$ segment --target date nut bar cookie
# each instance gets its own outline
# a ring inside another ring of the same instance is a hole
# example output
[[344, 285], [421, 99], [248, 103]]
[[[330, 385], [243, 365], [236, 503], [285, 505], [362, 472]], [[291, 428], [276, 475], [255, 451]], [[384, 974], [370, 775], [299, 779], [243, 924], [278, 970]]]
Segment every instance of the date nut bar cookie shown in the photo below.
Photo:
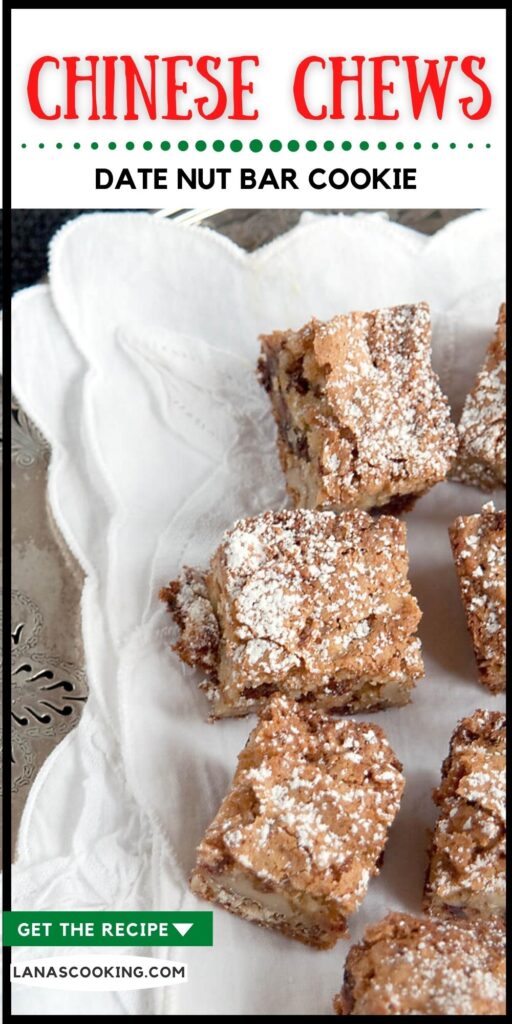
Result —
[[449, 755], [443, 763], [441, 785], [433, 794], [440, 811], [433, 835], [426, 882], [424, 906], [429, 913], [439, 916], [470, 918], [503, 914], [505, 909], [505, 845], [506, 841], [505, 796], [506, 723], [504, 714], [479, 709], [472, 716], [461, 721], [452, 736]]
[[451, 422], [449, 408], [431, 364], [431, 322], [427, 303], [339, 315], [324, 323], [314, 319], [300, 330], [276, 332], [261, 339], [262, 354], [258, 364], [260, 381], [269, 394], [278, 430], [278, 450], [289, 493], [296, 507], [346, 509], [383, 507], [394, 512], [411, 507], [417, 497], [445, 478], [457, 451], [456, 428]]
[[459, 444], [458, 455], [451, 474], [454, 479], [488, 490], [505, 485], [506, 481], [506, 305], [501, 304], [495, 337], [490, 342], [482, 368], [478, 374], [473, 388], [466, 399], [458, 428]]
[[449, 532], [465, 615], [475, 654], [480, 680], [493, 693], [504, 691], [506, 680], [506, 511], [496, 511], [492, 501], [482, 507], [481, 514], [458, 517], [452, 525]]
[[361, 511], [343, 513], [297, 510], [266, 513], [237, 522], [225, 535], [206, 572], [188, 568], [161, 593], [180, 629], [180, 639], [175, 648], [183, 660], [207, 673], [202, 685], [210, 701], [213, 717], [244, 715], [260, 708], [274, 691], [348, 713], [408, 703], [415, 680], [424, 673], [416, 629], [421, 613], [410, 591], [405, 525], [393, 516], [372, 517]]
[[199, 846], [196, 866], [191, 878], [192, 891], [241, 917], [279, 931], [306, 944], [329, 949], [346, 930], [346, 918], [362, 903], [371, 877], [378, 874], [389, 829], [397, 813], [404, 784], [400, 765], [379, 726], [348, 720], [335, 720], [306, 705], [297, 705], [282, 696], [276, 696], [268, 703], [239, 758], [232, 786]]
[[345, 1015], [505, 1015], [505, 930], [503, 924], [497, 922], [491, 929], [487, 924], [418, 919], [407, 914], [391, 913], [381, 921], [367, 928], [363, 941], [352, 947], [347, 957], [342, 991], [334, 1000], [335, 1013]]

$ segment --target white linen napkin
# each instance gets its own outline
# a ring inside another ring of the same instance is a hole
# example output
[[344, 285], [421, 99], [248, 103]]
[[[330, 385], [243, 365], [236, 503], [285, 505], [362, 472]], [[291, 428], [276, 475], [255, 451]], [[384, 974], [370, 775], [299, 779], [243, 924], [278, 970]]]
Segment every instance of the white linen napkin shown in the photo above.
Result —
[[[13, 391], [53, 446], [48, 495], [57, 524], [87, 574], [82, 601], [82, 625], [90, 697], [79, 726], [50, 756], [31, 788], [21, 826], [14, 872], [16, 909], [207, 909], [186, 888], [195, 848], [227, 788], [237, 757], [254, 719], [206, 724], [207, 709], [194, 672], [183, 667], [169, 650], [171, 626], [156, 594], [183, 564], [205, 564], [226, 527], [237, 517], [285, 502], [267, 397], [253, 375], [260, 331], [299, 326], [310, 317], [426, 299], [432, 307], [434, 363], [457, 416], [488, 343], [504, 293], [504, 236], [501, 218], [487, 211], [460, 217], [431, 238], [389, 222], [383, 215], [305, 216], [297, 228], [250, 256], [210, 230], [180, 226], [143, 214], [93, 214], [71, 222], [52, 241], [49, 284], [16, 295], [13, 313]], [[352, 940], [388, 909], [419, 911], [426, 854], [426, 829], [435, 818], [431, 796], [455, 721], [478, 707], [504, 706], [477, 683], [450, 553], [446, 526], [456, 514], [478, 510], [486, 499], [478, 490], [449, 482], [436, 487], [407, 517], [413, 588], [425, 613], [421, 627], [427, 671], [409, 707], [368, 716], [382, 725], [406, 769], [406, 791], [381, 872], [351, 926]], [[188, 984], [140, 993], [62, 994], [22, 988], [15, 996], [15, 1013], [327, 1014], [339, 985], [348, 941], [320, 953], [218, 911], [214, 913], [214, 949], [179, 949], [174, 956], [189, 963]], [[156, 955], [171, 957], [174, 951], [161, 947]]]

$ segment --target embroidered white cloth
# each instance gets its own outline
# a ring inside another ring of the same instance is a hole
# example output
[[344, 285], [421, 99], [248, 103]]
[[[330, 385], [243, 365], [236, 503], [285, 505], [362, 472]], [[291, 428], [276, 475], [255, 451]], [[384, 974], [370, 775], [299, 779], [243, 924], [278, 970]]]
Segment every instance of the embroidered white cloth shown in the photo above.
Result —
[[[50, 284], [18, 293], [13, 304], [13, 373], [15, 394], [52, 445], [48, 496], [57, 524], [86, 573], [81, 611], [90, 696], [79, 726], [50, 756], [31, 788], [21, 825], [14, 876], [14, 907], [31, 909], [206, 909], [186, 887], [196, 846], [228, 786], [238, 753], [253, 725], [253, 719], [206, 724], [207, 707], [192, 670], [183, 668], [169, 649], [171, 626], [156, 593], [184, 564], [205, 564], [224, 530], [237, 518], [285, 502], [268, 401], [254, 374], [259, 332], [299, 326], [309, 318], [426, 299], [432, 308], [434, 362], [457, 417], [491, 335], [504, 293], [504, 237], [501, 217], [486, 211], [459, 218], [430, 238], [390, 222], [382, 215], [304, 216], [298, 227], [250, 256], [210, 230], [175, 225], [147, 214], [93, 214], [74, 220], [55, 237], [50, 250]], [[381, 724], [405, 767], [406, 790], [381, 873], [351, 925], [351, 937], [358, 940], [366, 924], [392, 909], [419, 911], [426, 856], [426, 830], [435, 817], [431, 796], [455, 721], [478, 707], [504, 706], [478, 684], [450, 553], [446, 526], [457, 513], [478, 511], [487, 497], [473, 488], [448, 482], [433, 489], [407, 517], [413, 587], [424, 613], [421, 628], [427, 672], [409, 707], [368, 716]], [[340, 983], [347, 941], [328, 952], [317, 952], [216, 910], [214, 948], [160, 949], [155, 955], [187, 961], [190, 981], [185, 985], [133, 993], [60, 993], [14, 986], [15, 1013], [327, 1014]]]

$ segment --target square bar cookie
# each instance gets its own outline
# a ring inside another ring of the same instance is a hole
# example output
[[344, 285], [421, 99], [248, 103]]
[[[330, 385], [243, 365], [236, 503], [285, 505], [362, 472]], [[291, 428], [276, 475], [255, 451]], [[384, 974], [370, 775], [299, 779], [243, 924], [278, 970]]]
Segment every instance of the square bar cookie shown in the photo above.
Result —
[[425, 890], [424, 907], [433, 915], [469, 918], [504, 914], [505, 907], [505, 843], [506, 839], [505, 808], [506, 719], [502, 713], [479, 710], [460, 722], [451, 739], [449, 755], [443, 763], [441, 785], [433, 794], [440, 811], [433, 835]]
[[346, 930], [346, 917], [355, 911], [365, 896], [370, 878], [378, 873], [390, 828], [398, 809], [404, 784], [402, 768], [379, 726], [348, 720], [335, 720], [305, 705], [297, 705], [282, 696], [275, 696], [267, 705], [239, 758], [232, 786], [198, 848], [197, 863], [190, 881], [192, 891], [241, 917], [279, 931], [306, 944], [329, 949]]
[[225, 535], [206, 572], [187, 568], [160, 593], [180, 628], [180, 639], [175, 648], [183, 660], [204, 670], [207, 679], [201, 684], [209, 698], [213, 718], [246, 714], [259, 709], [273, 692], [347, 713], [408, 703], [415, 680], [423, 674], [420, 644], [416, 631], [421, 614], [409, 587], [405, 524], [390, 516], [372, 517], [361, 510], [339, 514], [310, 510], [269, 512], [237, 522]]
[[457, 439], [448, 404], [431, 365], [431, 322], [427, 303], [336, 316], [328, 322], [313, 320], [298, 331], [275, 332], [261, 339], [262, 354], [258, 364], [260, 380], [270, 397], [278, 431], [278, 450], [289, 493], [296, 507], [327, 508], [337, 510], [383, 508], [394, 512], [411, 507], [417, 497], [445, 478], [457, 449]]
[[449, 532], [465, 615], [475, 654], [480, 680], [492, 692], [497, 693], [505, 689], [506, 677], [506, 511], [496, 511], [492, 502], [488, 502], [478, 514], [458, 517], [451, 526]]
[[392, 913], [381, 921], [367, 928], [362, 942], [352, 947], [346, 961], [342, 991], [334, 1000], [334, 1011], [341, 1015], [504, 1015], [506, 994], [505, 977], [505, 930], [501, 921], [490, 928], [483, 922], [474, 923], [419, 919], [406, 914]]
[[477, 376], [474, 386], [466, 399], [458, 428], [459, 444], [458, 455], [451, 474], [454, 479], [488, 490], [505, 485], [506, 481], [506, 305], [501, 304], [496, 334], [489, 344], [483, 365]]

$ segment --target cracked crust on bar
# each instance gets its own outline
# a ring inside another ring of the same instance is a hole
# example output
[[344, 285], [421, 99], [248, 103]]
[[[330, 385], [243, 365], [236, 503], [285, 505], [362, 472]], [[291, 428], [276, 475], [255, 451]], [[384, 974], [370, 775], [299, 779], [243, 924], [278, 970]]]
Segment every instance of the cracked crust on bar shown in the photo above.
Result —
[[243, 715], [261, 708], [273, 692], [346, 713], [408, 703], [415, 681], [424, 674], [419, 641], [416, 632], [421, 613], [409, 587], [405, 524], [390, 515], [374, 518], [362, 511], [342, 513], [299, 510], [266, 513], [237, 522], [225, 535], [206, 572], [185, 568], [179, 578], [161, 592], [181, 632], [175, 649], [183, 660], [202, 669], [206, 676], [202, 686], [211, 702], [212, 717]]
[[505, 914], [505, 855], [506, 833], [505, 800], [506, 718], [499, 712], [478, 710], [472, 716], [461, 721], [451, 739], [449, 755], [443, 763], [441, 785], [433, 794], [440, 811], [433, 835], [425, 889], [424, 909], [432, 915], [467, 919]]
[[478, 374], [473, 388], [466, 399], [458, 428], [459, 452], [451, 474], [454, 479], [479, 487], [483, 490], [491, 490], [505, 485], [506, 481], [506, 304], [501, 304], [496, 333], [489, 345], [482, 368]]
[[232, 786], [198, 848], [197, 861], [190, 883], [193, 892], [240, 916], [317, 948], [330, 948], [346, 930], [346, 917], [357, 909], [365, 895], [371, 877], [378, 874], [389, 830], [397, 812], [404, 784], [402, 768], [379, 726], [347, 720], [333, 720], [308, 706], [296, 704], [277, 695], [268, 703], [239, 758]]
[[390, 913], [387, 917], [367, 928], [362, 942], [352, 947], [347, 957], [341, 993], [334, 1000], [335, 1014], [346, 1015], [505, 1015], [505, 929], [501, 922], [494, 923], [492, 928], [481, 922], [472, 923], [419, 919], [406, 914]]
[[457, 517], [449, 531], [457, 575], [469, 633], [472, 641], [480, 680], [492, 693], [504, 691], [506, 682], [506, 511], [496, 511], [492, 502], [487, 502], [479, 514]]
[[262, 354], [258, 364], [259, 378], [269, 395], [278, 430], [278, 449], [289, 493], [296, 507], [327, 508], [336, 510], [381, 508], [395, 512], [408, 510], [419, 496], [445, 478], [457, 451], [456, 430], [450, 419], [450, 410], [431, 365], [431, 328], [429, 306], [425, 303], [336, 316], [324, 323], [314, 319], [300, 330], [277, 332], [261, 338]]

